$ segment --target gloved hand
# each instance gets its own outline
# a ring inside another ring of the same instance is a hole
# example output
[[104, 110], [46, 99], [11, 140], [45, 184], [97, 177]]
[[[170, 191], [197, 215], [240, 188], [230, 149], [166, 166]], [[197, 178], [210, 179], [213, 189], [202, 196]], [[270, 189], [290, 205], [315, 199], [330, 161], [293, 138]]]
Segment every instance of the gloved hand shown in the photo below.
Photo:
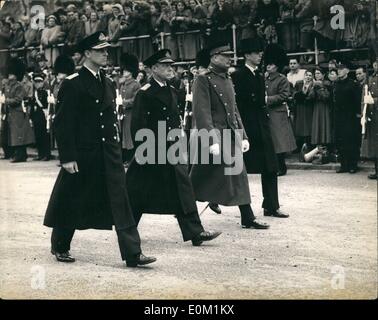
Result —
[[216, 156], [220, 154], [220, 147], [218, 143], [215, 143], [217, 144], [212, 144], [214, 145], [210, 146], [210, 150], [209, 150], [212, 155]]

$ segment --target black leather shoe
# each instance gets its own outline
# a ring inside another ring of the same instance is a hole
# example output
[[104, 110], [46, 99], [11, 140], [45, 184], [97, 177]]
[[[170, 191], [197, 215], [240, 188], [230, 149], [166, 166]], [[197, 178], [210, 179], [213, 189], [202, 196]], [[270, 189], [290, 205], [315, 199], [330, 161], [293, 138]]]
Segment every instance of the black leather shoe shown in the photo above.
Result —
[[289, 215], [282, 212], [280, 210], [270, 211], [264, 209], [264, 216], [270, 216], [280, 218], [288, 218], [289, 216]]
[[157, 259], [154, 257], [148, 257], [141, 253], [142, 254], [137, 255], [136, 260], [130, 260], [126, 261], [127, 268], [128, 267], [134, 268], [136, 267], [149, 264], [155, 262]]
[[336, 173], [346, 173], [350, 171], [345, 168], [340, 167], [340, 168], [336, 170]]
[[242, 223], [242, 228], [251, 229], [249, 228], [258, 229], [268, 229], [270, 226], [268, 224], [254, 220], [255, 221], [253, 221], [246, 223]]
[[353, 174], [357, 173], [358, 169], [357, 168], [353, 168], [349, 170], [350, 175], [351, 174]]
[[75, 258], [74, 258], [70, 255], [69, 251], [63, 253], [59, 253], [53, 250], [51, 250], [51, 253], [56, 256], [57, 261], [61, 262], [70, 263], [75, 262]]
[[33, 161], [40, 161], [44, 158], [40, 157], [35, 157], [37, 158], [33, 158]]
[[287, 171], [279, 171], [278, 173], [277, 171], [277, 176], [283, 176], [287, 174]]
[[209, 208], [213, 211], [218, 214], [221, 214], [222, 212], [218, 204], [210, 203], [209, 204]]
[[194, 238], [192, 240], [192, 245], [195, 246], [200, 246], [203, 242], [204, 241], [210, 241], [218, 237], [221, 233], [222, 232], [214, 231], [216, 232], [204, 231], [202, 232]]
[[47, 157], [44, 157], [40, 160], [43, 161], [50, 161], [51, 159], [51, 157], [49, 156], [45, 156]]
[[368, 174], [368, 179], [375, 180], [377, 180], [377, 174], [370, 174], [369, 176]]

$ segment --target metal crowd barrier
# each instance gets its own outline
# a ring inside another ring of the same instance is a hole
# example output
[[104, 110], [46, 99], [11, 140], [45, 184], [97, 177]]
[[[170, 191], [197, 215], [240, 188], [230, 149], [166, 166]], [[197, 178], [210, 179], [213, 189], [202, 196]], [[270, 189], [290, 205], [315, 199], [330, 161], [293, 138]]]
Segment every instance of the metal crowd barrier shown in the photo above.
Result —
[[[317, 42], [316, 37], [314, 37], [314, 51], [298, 52], [294, 52], [288, 53], [288, 56], [311, 55], [315, 56], [315, 64], [318, 65], [319, 63], [319, 55], [326, 53], [338, 53], [358, 51], [366, 51], [370, 49], [366, 48], [352, 48], [329, 50], [330, 51], [319, 50]], [[166, 47], [165, 44], [165, 37], [174, 35], [197, 34], [201, 34], [204, 32], [200, 30], [192, 30], [190, 31], [173, 33], [169, 33], [161, 32], [155, 36], [147, 35], [124, 37], [119, 38], [116, 42], [131, 41], [142, 39], [146, 39], [151, 38], [158, 36], [160, 39], [160, 46], [162, 49]], [[0, 53], [3, 52], [17, 52], [33, 50], [39, 50], [39, 52], [44, 52], [44, 49], [49, 48], [61, 48], [65, 46], [65, 43], [61, 43], [59, 44], [47, 47], [43, 47], [42, 45], [16, 48], [0, 49]], [[235, 65], [241, 58], [237, 56], [238, 49], [237, 46], [237, 27], [234, 23], [231, 27], [232, 31], [232, 42], [234, 53], [233, 60]], [[175, 64], [189, 64], [194, 63], [194, 61], [180, 61]], [[314, 27], [317, 22], [317, 17], [314, 17]], [[210, 29], [206, 29], [205, 32], [209, 32]], [[51, 51], [51, 61], [52, 59], [52, 53]]]

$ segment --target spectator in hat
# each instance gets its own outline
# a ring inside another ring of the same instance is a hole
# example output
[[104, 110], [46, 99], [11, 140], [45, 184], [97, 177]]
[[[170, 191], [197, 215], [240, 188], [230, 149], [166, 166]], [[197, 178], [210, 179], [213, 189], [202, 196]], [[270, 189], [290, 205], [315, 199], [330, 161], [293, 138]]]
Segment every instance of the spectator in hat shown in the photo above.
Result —
[[41, 43], [44, 48], [45, 56], [47, 63], [47, 67], [52, 67], [56, 59], [59, 54], [59, 49], [57, 46], [57, 44], [62, 42], [64, 35], [62, 31], [61, 26], [57, 24], [57, 19], [54, 15], [50, 15], [47, 19], [47, 26], [42, 32], [41, 39]]
[[135, 97], [141, 86], [136, 80], [138, 72], [138, 67], [139, 63], [137, 57], [133, 55], [127, 54], [123, 54], [121, 57], [121, 76], [122, 82], [120, 86], [120, 93], [122, 97], [122, 113], [121, 128], [122, 136], [121, 140], [122, 142], [123, 160], [127, 167], [129, 161], [131, 161], [134, 153], [133, 148], [134, 150], [133, 140], [131, 134], [131, 120]]

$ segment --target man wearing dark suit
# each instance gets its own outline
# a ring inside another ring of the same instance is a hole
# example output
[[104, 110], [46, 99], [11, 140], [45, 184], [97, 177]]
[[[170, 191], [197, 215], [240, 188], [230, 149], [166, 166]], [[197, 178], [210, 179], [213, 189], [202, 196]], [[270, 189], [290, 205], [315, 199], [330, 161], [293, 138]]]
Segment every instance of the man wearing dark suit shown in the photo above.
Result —
[[102, 73], [100, 67], [107, 65], [107, 47], [109, 46], [103, 33], [97, 32], [81, 41], [79, 47], [86, 57], [86, 61], [83, 67], [79, 72], [66, 77], [58, 94], [55, 119], [54, 124], [60, 160], [62, 167], [51, 195], [44, 221], [44, 225], [53, 228], [51, 239], [51, 252], [60, 262], [74, 262], [75, 260], [69, 253], [70, 245], [75, 230], [94, 229], [111, 230], [114, 224], [117, 233], [122, 259], [126, 261], [127, 267], [136, 267], [154, 262], [156, 258], [144, 256], [141, 251], [139, 234], [131, 210], [125, 184], [125, 177], [115, 105], [116, 91], [113, 82]]
[[[131, 163], [126, 175], [127, 187], [137, 225], [143, 213], [168, 214], [175, 214], [185, 242], [191, 240], [194, 246], [200, 246], [202, 242], [211, 240], [219, 236], [220, 232], [205, 232], [200, 220], [192, 187], [188, 174], [187, 161], [182, 157], [180, 162], [176, 164], [171, 163], [168, 154], [169, 148], [177, 142], [178, 137], [170, 136], [170, 130], [178, 130], [180, 136], [184, 132], [181, 124], [178, 91], [167, 83], [173, 76], [172, 61], [169, 49], [159, 51], [144, 61], [145, 65], [151, 68], [152, 74], [151, 80], [139, 90], [135, 98], [131, 124], [131, 130], [136, 148], [134, 159]], [[154, 133], [154, 140], [148, 152], [155, 151], [154, 156], [145, 163], [141, 163], [143, 155], [140, 151], [143, 143], [135, 136], [143, 130], [147, 130]], [[168, 135], [164, 133], [159, 137], [160, 125], [163, 125]]]
[[237, 104], [243, 124], [250, 141], [250, 150], [244, 153], [244, 159], [246, 167], [248, 173], [260, 173], [264, 200], [262, 205], [265, 216], [272, 216], [280, 218], [286, 218], [289, 216], [279, 211], [279, 207], [277, 180], [278, 165], [270, 130], [269, 123], [269, 115], [265, 103], [265, 85], [264, 78], [259, 68], [263, 53], [263, 47], [257, 39], [244, 39], [241, 43], [241, 51], [245, 58], [245, 65], [231, 75], [235, 86], [236, 100]]

